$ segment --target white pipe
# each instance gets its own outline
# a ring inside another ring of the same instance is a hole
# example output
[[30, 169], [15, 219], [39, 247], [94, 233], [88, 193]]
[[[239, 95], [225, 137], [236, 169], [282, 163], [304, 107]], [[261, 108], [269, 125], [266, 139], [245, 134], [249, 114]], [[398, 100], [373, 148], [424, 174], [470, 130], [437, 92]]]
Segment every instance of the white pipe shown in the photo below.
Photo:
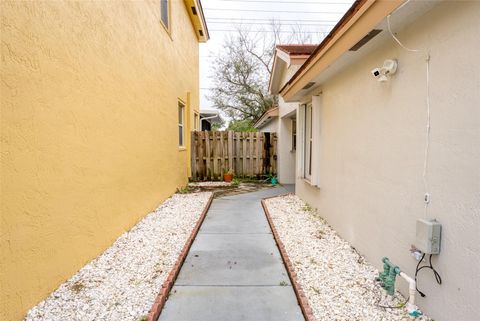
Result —
[[409, 299], [407, 305], [407, 310], [409, 314], [413, 316], [414, 315], [420, 313], [417, 306], [415, 304], [416, 284], [415, 280], [413, 279], [403, 272], [400, 272], [400, 276], [406, 280], [409, 284]]
[[214, 116], [205, 117], [200, 119], [200, 130], [202, 130], [202, 121], [212, 119], [218, 117], [218, 115], [212, 115]]

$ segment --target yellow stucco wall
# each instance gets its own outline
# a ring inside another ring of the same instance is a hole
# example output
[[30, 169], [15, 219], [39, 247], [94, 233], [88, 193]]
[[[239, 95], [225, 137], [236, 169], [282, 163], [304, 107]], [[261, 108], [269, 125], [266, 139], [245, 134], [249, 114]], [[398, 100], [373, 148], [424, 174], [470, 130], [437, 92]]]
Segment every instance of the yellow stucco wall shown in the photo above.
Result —
[[193, 126], [193, 111], [198, 109], [198, 44], [183, 1], [171, 1], [171, 35], [160, 24], [159, 1], [148, 1], [1, 1], [1, 221], [0, 282], [1, 320], [20, 320], [26, 312], [89, 261], [101, 253], [118, 237], [187, 181], [188, 149], [180, 151], [178, 147], [178, 120], [177, 99], [183, 100], [191, 114], [188, 123]]

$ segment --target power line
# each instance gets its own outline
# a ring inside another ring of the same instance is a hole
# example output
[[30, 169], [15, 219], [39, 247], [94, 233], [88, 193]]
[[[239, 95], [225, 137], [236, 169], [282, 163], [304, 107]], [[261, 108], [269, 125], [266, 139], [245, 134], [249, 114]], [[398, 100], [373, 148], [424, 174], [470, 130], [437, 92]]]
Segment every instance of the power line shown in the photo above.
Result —
[[212, 20], [216, 20], [237, 21], [264, 21], [273, 22], [271, 21], [278, 22], [326, 22], [330, 22], [334, 24], [338, 22], [338, 20], [310, 19], [303, 20], [299, 19], [282, 19], [256, 18], [235, 18], [221, 17], [223, 18], [217, 17], [207, 17], [206, 19], [208, 24], [208, 21]]
[[[288, 30], [282, 31], [278, 31], [258, 30], [249, 30], [250, 32], [265, 33], [296, 33], [296, 31], [286, 31]], [[304, 34], [327, 34], [330, 32], [320, 31], [301, 31], [297, 33]], [[209, 29], [209, 31], [229, 32], [235, 32], [238, 30], [233, 29], [227, 30], [229, 29]]]
[[[278, 27], [285, 26], [332, 26], [335, 24], [325, 24], [317, 23], [319, 24], [308, 23], [304, 24], [296, 23], [283, 23], [280, 25], [278, 25]], [[265, 22], [240, 22], [237, 24], [242, 25], [272, 25], [271, 23]], [[217, 21], [213, 21], [208, 23], [208, 25], [213, 24], [232, 24], [232, 22], [224, 21], [226, 22]]]
[[230, 11], [230, 12], [234, 11], [255, 12], [259, 12], [280, 13], [298, 13], [317, 14], [344, 14], [344, 12], [340, 11], [301, 11], [281, 10], [271, 10], [251, 9], [234, 9], [214, 8], [204, 8], [204, 10], [209, 11]]
[[320, 5], [324, 4], [329, 5], [350, 5], [353, 3], [351, 2], [321, 2], [293, 1], [276, 1], [256, 0], [220, 0], [223, 2], [238, 2], [242, 3], [246, 2], [261, 3], [282, 4], [316, 4]]

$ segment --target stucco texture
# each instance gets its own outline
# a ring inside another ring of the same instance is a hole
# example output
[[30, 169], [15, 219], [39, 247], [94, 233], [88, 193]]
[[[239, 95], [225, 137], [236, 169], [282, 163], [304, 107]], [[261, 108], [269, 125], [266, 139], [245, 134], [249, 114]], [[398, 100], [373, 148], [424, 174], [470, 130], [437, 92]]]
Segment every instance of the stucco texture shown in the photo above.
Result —
[[[427, 176], [431, 201], [428, 213], [424, 213], [424, 191], [422, 177], [425, 143], [426, 115], [426, 71], [425, 55], [407, 52], [391, 41], [385, 43], [366, 58], [338, 74], [323, 85], [320, 121], [321, 134], [314, 143], [320, 150], [320, 160], [316, 165], [320, 171], [320, 188], [312, 187], [301, 179], [297, 180], [296, 190], [298, 195], [317, 208], [342, 237], [348, 240], [372, 263], [381, 269], [381, 258], [387, 256], [408, 274], [414, 276], [416, 263], [408, 250], [415, 240], [416, 218], [436, 218], [443, 226], [440, 254], [433, 259], [434, 266], [442, 276], [443, 285], [436, 284], [432, 271], [422, 270], [419, 275], [419, 288], [427, 295], [424, 299], [417, 295], [418, 305], [434, 320], [478, 321], [480, 295], [478, 266], [480, 266], [480, 109], [480, 79], [478, 61], [480, 25], [480, 1], [441, 3], [397, 35], [409, 48], [427, 48], [430, 52], [431, 135]], [[390, 58], [398, 58], [398, 70], [388, 83], [379, 83], [372, 78], [370, 71]], [[396, 282], [405, 291], [405, 283], [400, 280]]]
[[101, 253], [119, 236], [187, 181], [188, 149], [180, 150], [178, 146], [178, 118], [177, 99], [183, 99], [189, 114], [186, 133], [193, 120], [193, 110], [198, 110], [198, 43], [183, 1], [171, 1], [171, 33], [167, 32], [160, 22], [159, 1], [1, 1], [1, 223], [0, 282], [1, 320], [20, 320], [28, 310], [89, 261]]

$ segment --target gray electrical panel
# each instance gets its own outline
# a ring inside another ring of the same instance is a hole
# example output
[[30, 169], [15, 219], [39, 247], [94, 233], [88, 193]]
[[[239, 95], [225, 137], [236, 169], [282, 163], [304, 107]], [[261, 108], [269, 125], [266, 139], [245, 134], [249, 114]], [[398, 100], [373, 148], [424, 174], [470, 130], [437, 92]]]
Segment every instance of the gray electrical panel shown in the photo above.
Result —
[[416, 240], [415, 244], [416, 248], [426, 254], [440, 254], [441, 229], [441, 224], [435, 220], [423, 219], [417, 219], [416, 226]]

